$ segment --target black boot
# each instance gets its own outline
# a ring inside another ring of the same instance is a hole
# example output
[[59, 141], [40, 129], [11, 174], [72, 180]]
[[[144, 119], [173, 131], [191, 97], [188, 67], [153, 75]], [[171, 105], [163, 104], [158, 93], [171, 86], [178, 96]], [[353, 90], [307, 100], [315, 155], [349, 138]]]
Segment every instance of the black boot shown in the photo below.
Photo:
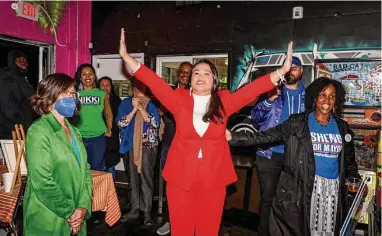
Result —
[[148, 226], [153, 224], [153, 221], [151, 217], [151, 212], [144, 212], [144, 224]]
[[133, 209], [128, 212], [129, 213], [124, 214], [121, 218], [121, 222], [124, 222], [122, 223], [129, 221], [135, 220], [139, 218], [139, 210], [137, 209]]

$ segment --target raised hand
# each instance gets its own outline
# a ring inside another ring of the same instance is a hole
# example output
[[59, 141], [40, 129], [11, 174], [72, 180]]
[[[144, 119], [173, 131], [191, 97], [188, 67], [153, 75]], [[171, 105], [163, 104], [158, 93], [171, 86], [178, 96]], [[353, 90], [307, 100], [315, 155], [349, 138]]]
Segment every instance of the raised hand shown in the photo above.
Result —
[[[291, 68], [292, 62], [293, 47], [293, 43], [291, 40], [288, 45], [288, 49], [285, 61], [282, 67], [279, 69], [271, 73], [270, 74], [271, 79], [272, 83], [276, 86], [280, 84], [279, 83], [282, 77], [283, 76], [287, 73], [288, 73]], [[281, 82], [281, 83], [285, 83], [286, 80], [284, 78]]]
[[280, 71], [283, 75], [289, 72], [290, 69], [292, 64], [293, 47], [293, 43], [291, 40], [288, 45], [288, 50], [287, 52], [285, 61], [283, 65], [280, 69]]
[[127, 56], [128, 56], [127, 50], [126, 48], [125, 37], [125, 33], [124, 28], [121, 28], [120, 42], [119, 51], [120, 56], [123, 58]]

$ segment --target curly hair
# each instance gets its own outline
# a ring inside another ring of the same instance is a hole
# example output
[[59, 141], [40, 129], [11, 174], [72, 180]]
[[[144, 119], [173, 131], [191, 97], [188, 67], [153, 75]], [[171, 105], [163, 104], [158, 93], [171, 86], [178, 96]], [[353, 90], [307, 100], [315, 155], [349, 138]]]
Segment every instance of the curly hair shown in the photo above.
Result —
[[338, 117], [342, 117], [343, 113], [345, 98], [346, 92], [343, 86], [339, 81], [332, 79], [331, 79], [324, 77], [320, 77], [313, 81], [306, 89], [305, 94], [306, 94], [305, 101], [305, 107], [307, 112], [311, 112], [315, 111], [315, 102], [320, 92], [325, 90], [329, 85], [333, 85], [334, 86], [336, 91], [335, 104], [333, 110], [333, 114]]
[[[59, 95], [67, 91], [70, 87], [75, 85], [74, 79], [65, 74], [55, 73], [56, 74], [51, 74], [47, 76], [38, 83], [37, 90], [35, 94], [31, 98], [31, 104], [34, 110], [38, 115], [42, 115], [50, 112], [52, 106], [56, 101]], [[77, 110], [79, 110], [79, 105], [77, 102]]]
[[81, 86], [81, 74], [83, 69], [86, 68], [90, 68], [92, 71], [95, 77], [94, 84], [94, 88], [98, 86], [98, 77], [97, 79], [95, 68], [90, 64], [84, 63], [86, 64], [81, 64], [77, 69], [74, 78], [75, 82], [75, 86], [77, 91], [82, 90]]

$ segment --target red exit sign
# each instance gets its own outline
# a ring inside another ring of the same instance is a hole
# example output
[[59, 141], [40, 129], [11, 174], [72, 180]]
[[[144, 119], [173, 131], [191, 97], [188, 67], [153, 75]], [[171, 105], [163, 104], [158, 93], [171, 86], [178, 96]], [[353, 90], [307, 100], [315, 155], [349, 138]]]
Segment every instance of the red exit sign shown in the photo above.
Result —
[[32, 20], [37, 21], [39, 17], [39, 8], [38, 6], [33, 4], [26, 1], [21, 1], [18, 3], [17, 16]]

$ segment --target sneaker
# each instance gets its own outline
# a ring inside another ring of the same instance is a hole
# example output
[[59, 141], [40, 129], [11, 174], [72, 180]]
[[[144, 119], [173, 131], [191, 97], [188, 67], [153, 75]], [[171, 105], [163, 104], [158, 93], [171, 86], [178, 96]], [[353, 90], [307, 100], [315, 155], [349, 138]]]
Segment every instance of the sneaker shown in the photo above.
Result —
[[157, 230], [157, 234], [160, 235], [165, 235], [169, 233], [170, 233], [170, 223], [168, 222], [166, 222], [162, 227]]

